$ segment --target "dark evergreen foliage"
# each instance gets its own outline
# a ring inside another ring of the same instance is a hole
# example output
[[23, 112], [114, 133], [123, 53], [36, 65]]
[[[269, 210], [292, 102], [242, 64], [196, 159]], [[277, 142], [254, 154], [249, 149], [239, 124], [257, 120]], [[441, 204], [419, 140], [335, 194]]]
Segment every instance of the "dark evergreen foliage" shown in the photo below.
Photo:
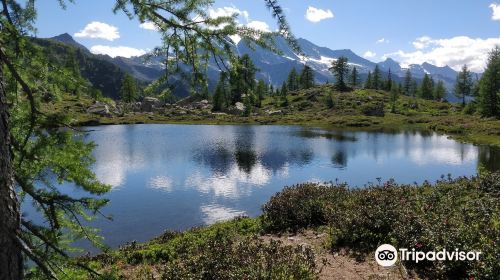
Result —
[[328, 69], [332, 72], [336, 79], [336, 88], [340, 91], [346, 91], [348, 88], [346, 82], [349, 71], [348, 59], [345, 57], [339, 57], [338, 59], [332, 62], [332, 66]]
[[480, 111], [483, 116], [500, 118], [500, 48], [496, 47], [490, 52], [486, 69], [480, 81], [479, 93], [479, 97]]
[[467, 66], [468, 65], [463, 65], [462, 69], [459, 73], [456, 80], [454, 92], [457, 97], [461, 98], [462, 102], [462, 105], [465, 106], [466, 100], [465, 102], [466, 97], [472, 95], [473, 83], [472, 79], [472, 75]]
[[312, 88], [315, 84], [314, 72], [310, 66], [306, 65], [305, 65], [300, 75], [300, 87], [303, 89], [307, 89]]

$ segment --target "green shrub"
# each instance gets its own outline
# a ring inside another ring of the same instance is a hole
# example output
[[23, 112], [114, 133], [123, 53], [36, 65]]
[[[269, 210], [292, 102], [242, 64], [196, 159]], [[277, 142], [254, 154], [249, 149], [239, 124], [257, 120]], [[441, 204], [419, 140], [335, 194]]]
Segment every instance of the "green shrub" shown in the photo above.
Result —
[[297, 230], [301, 227], [327, 225], [331, 227], [332, 249], [343, 247], [347, 247], [364, 254], [371, 253], [381, 244], [388, 243], [398, 248], [415, 248], [422, 251], [436, 251], [444, 249], [482, 252], [480, 261], [470, 262], [463, 261], [405, 262], [404, 265], [416, 271], [425, 277], [436, 279], [462, 279], [472, 277], [480, 279], [495, 279], [500, 273], [500, 264], [498, 260], [500, 253], [498, 244], [500, 236], [500, 173], [485, 174], [475, 178], [463, 178], [442, 180], [433, 185], [425, 182], [422, 186], [408, 185], [399, 185], [390, 181], [381, 186], [371, 186], [367, 188], [347, 190], [345, 186], [309, 184], [286, 188], [280, 193], [274, 196], [264, 207], [263, 223], [266, 229], [277, 230]]
[[473, 115], [476, 111], [476, 104], [474, 102], [470, 102], [466, 104], [462, 111], [462, 113], [469, 115]]
[[199, 246], [204, 246], [213, 239], [222, 234], [229, 238], [233, 238], [242, 235], [255, 235], [261, 231], [260, 219], [252, 219], [245, 217], [240, 217], [228, 222], [220, 223], [207, 227], [194, 228], [188, 231], [181, 233], [167, 231], [163, 234], [147, 243], [139, 245], [135, 243], [128, 244], [120, 248], [120, 255], [127, 263], [132, 264], [148, 263], [167, 262], [176, 259], [181, 254], [192, 251]]
[[322, 225], [327, 222], [326, 209], [325, 203], [331, 203], [336, 200], [335, 196], [341, 196], [341, 193], [348, 193], [344, 187], [333, 188], [329, 186], [320, 185], [313, 183], [306, 183], [290, 187], [286, 187], [280, 192], [274, 195], [263, 207], [263, 228], [268, 231], [297, 231], [298, 229]]
[[324, 99], [324, 102], [327, 107], [327, 108], [332, 109], [335, 107], [335, 103], [332, 95], [331, 93], [327, 95], [326, 95]]
[[268, 243], [256, 237], [248, 237], [238, 240], [221, 234], [216, 236], [203, 245], [198, 247], [193, 250], [181, 255], [173, 261], [166, 264], [163, 270], [162, 279], [317, 279], [314, 252], [309, 248], [303, 248], [299, 246], [284, 246], [280, 241], [272, 241]]
[[[241, 217], [230, 221], [215, 224], [208, 227], [195, 228], [182, 233], [169, 231], [147, 243], [141, 244], [133, 242], [121, 247], [118, 251], [87, 258], [86, 261], [96, 261], [106, 266], [108, 270], [118, 266], [134, 266], [142, 269], [134, 272], [134, 278], [151, 279], [152, 272], [147, 265], [154, 266], [161, 279], [317, 279], [317, 272], [314, 253], [312, 249], [300, 246], [287, 246], [278, 241], [265, 241], [259, 235], [262, 229], [260, 219], [254, 218]], [[122, 275], [120, 271], [116, 271], [114, 279], [121, 279], [131, 277]]]
[[371, 103], [363, 104], [360, 109], [363, 114], [367, 116], [375, 116], [382, 117], [385, 115], [384, 108], [384, 104], [383, 102], [380, 102], [376, 103]]
[[293, 96], [292, 101], [295, 102], [303, 101], [305, 97], [302, 95], [294, 97]]
[[303, 101], [297, 104], [297, 106], [299, 111], [303, 111], [307, 109], [312, 107], [313, 106], [312, 102], [308, 101]]

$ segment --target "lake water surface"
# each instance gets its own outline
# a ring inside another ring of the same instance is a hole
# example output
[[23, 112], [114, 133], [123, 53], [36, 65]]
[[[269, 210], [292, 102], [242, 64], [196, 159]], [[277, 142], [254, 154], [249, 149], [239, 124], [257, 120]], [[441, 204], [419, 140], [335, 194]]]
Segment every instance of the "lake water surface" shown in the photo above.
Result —
[[97, 144], [94, 154], [96, 161], [93, 168], [100, 180], [112, 186], [112, 191], [105, 196], [111, 200], [104, 213], [113, 215], [114, 221], [98, 220], [92, 225], [101, 228], [107, 244], [114, 247], [132, 240], [145, 241], [159, 235], [166, 229], [179, 230], [212, 223], [239, 215], [255, 216], [260, 214], [261, 205], [284, 186], [309, 181], [321, 182], [338, 180], [360, 188], [371, 182], [377, 184], [379, 180], [384, 181], [394, 178], [397, 182], [408, 183], [438, 180], [442, 175], [467, 176], [476, 174], [479, 163], [491, 170], [500, 168], [500, 152], [499, 148], [481, 147], [460, 143], [434, 133], [410, 132], [387, 133], [331, 131], [293, 126], [209, 125], [116, 125], [92, 127], [86, 139]]

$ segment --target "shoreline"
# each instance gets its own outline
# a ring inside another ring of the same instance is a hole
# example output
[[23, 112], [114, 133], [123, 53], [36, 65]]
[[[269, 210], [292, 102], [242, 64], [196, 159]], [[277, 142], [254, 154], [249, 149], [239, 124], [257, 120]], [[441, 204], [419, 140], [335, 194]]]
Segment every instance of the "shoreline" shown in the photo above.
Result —
[[[74, 124], [79, 127], [84, 126], [92, 127], [95, 126], [120, 125], [149, 124], [166, 124], [189, 125], [265, 125], [294, 126], [309, 127], [327, 130], [338, 130], [360, 132], [379, 132], [384, 133], [408, 131], [431, 132], [441, 135], [459, 142], [475, 145], [475, 146], [488, 145], [500, 147], [500, 135], [482, 134], [477, 133], [465, 134], [452, 133], [441, 130], [435, 130], [425, 126], [424, 124], [409, 124], [401, 123], [397, 124], [391, 123], [375, 124], [368, 126], [359, 127], [346, 125], [340, 126], [325, 122], [291, 122], [275, 120], [269, 121], [261, 121], [257, 118], [252, 120], [252, 117], [238, 117], [238, 120], [212, 119], [172, 119], [157, 115], [152, 119], [150, 114], [139, 114], [140, 120], [129, 120], [117, 117], [111, 118], [95, 118], [82, 121], [78, 121]], [[377, 117], [374, 121], [381, 121]], [[364, 117], [356, 116], [364, 120]]]
[[[460, 104], [420, 99], [415, 100], [407, 96], [401, 96], [397, 103], [396, 113], [392, 113], [388, 93], [383, 91], [359, 89], [352, 92], [338, 92], [330, 85], [322, 85], [311, 89], [292, 92], [287, 96], [289, 106], [283, 107], [274, 96], [266, 96], [262, 101], [261, 107], [253, 108], [249, 116], [244, 116], [242, 111], [235, 113], [211, 112], [211, 104], [206, 99], [204, 103], [198, 102], [195, 96], [191, 102], [183, 105], [165, 104], [154, 107], [149, 111], [126, 111], [130, 105], [109, 100], [99, 104], [110, 107], [107, 114], [88, 113], [88, 109], [97, 103], [90, 98], [65, 95], [62, 100], [46, 104], [44, 109], [50, 112], [58, 112], [70, 116], [72, 125], [81, 126], [90, 126], [122, 124], [195, 124], [218, 125], [244, 124], [261, 125], [294, 125], [332, 129], [359, 131], [379, 131], [386, 132], [406, 130], [432, 131], [459, 141], [479, 145], [487, 145], [500, 146], [500, 119], [483, 118], [475, 114], [465, 114]], [[328, 97], [332, 99], [333, 107], [328, 106], [324, 100]], [[416, 109], [409, 108], [415, 102], [419, 103]]]
[[[307, 279], [330, 279], [339, 273], [363, 278], [388, 279], [462, 278], [468, 275], [492, 280], [496, 272], [494, 240], [498, 229], [490, 228], [490, 223], [495, 223], [495, 218], [490, 219], [490, 215], [498, 214], [498, 185], [500, 173], [484, 173], [479, 176], [440, 180], [432, 184], [424, 183], [417, 186], [389, 182], [366, 189], [350, 189], [347, 185], [306, 183], [284, 188], [263, 205], [263, 213], [256, 217], [239, 217], [209, 225], [181, 231], [166, 231], [162, 234], [145, 242], [130, 242], [102, 254], [77, 258], [98, 270], [121, 279], [135, 279], [148, 275], [154, 275], [153, 279], [162, 279], [174, 272], [185, 277], [204, 274], [209, 268], [210, 273], [236, 273], [264, 266], [271, 270], [276, 268], [287, 275], [308, 275]], [[426, 262], [417, 265], [407, 260], [388, 269], [378, 266], [373, 258], [373, 253], [378, 245], [385, 243], [393, 244], [397, 248], [418, 248], [425, 251], [448, 246], [438, 236], [445, 236], [468, 248], [481, 249], [485, 257], [478, 263]], [[237, 264], [228, 270], [211, 266], [227, 262]], [[464, 207], [469, 211], [464, 212], [458, 211]], [[435, 219], [446, 221], [436, 223]]]

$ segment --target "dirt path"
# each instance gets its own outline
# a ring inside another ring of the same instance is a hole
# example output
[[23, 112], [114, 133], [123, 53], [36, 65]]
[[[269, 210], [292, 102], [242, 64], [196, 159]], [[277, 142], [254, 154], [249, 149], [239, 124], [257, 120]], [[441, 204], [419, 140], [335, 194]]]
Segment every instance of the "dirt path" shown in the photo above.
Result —
[[336, 252], [331, 252], [327, 249], [328, 235], [324, 233], [319, 234], [309, 230], [292, 236], [282, 236], [280, 237], [268, 235], [262, 236], [262, 239], [266, 241], [273, 240], [279, 240], [287, 245], [298, 245], [310, 247], [314, 250], [318, 267], [320, 270], [320, 279], [325, 280], [336, 279], [334, 280], [350, 279], [382, 279], [386, 280], [403, 279], [415, 279], [415, 277], [409, 274], [403, 266], [396, 266], [389, 268], [385, 268], [378, 265], [373, 258], [367, 258], [364, 260], [358, 260], [344, 251]]

